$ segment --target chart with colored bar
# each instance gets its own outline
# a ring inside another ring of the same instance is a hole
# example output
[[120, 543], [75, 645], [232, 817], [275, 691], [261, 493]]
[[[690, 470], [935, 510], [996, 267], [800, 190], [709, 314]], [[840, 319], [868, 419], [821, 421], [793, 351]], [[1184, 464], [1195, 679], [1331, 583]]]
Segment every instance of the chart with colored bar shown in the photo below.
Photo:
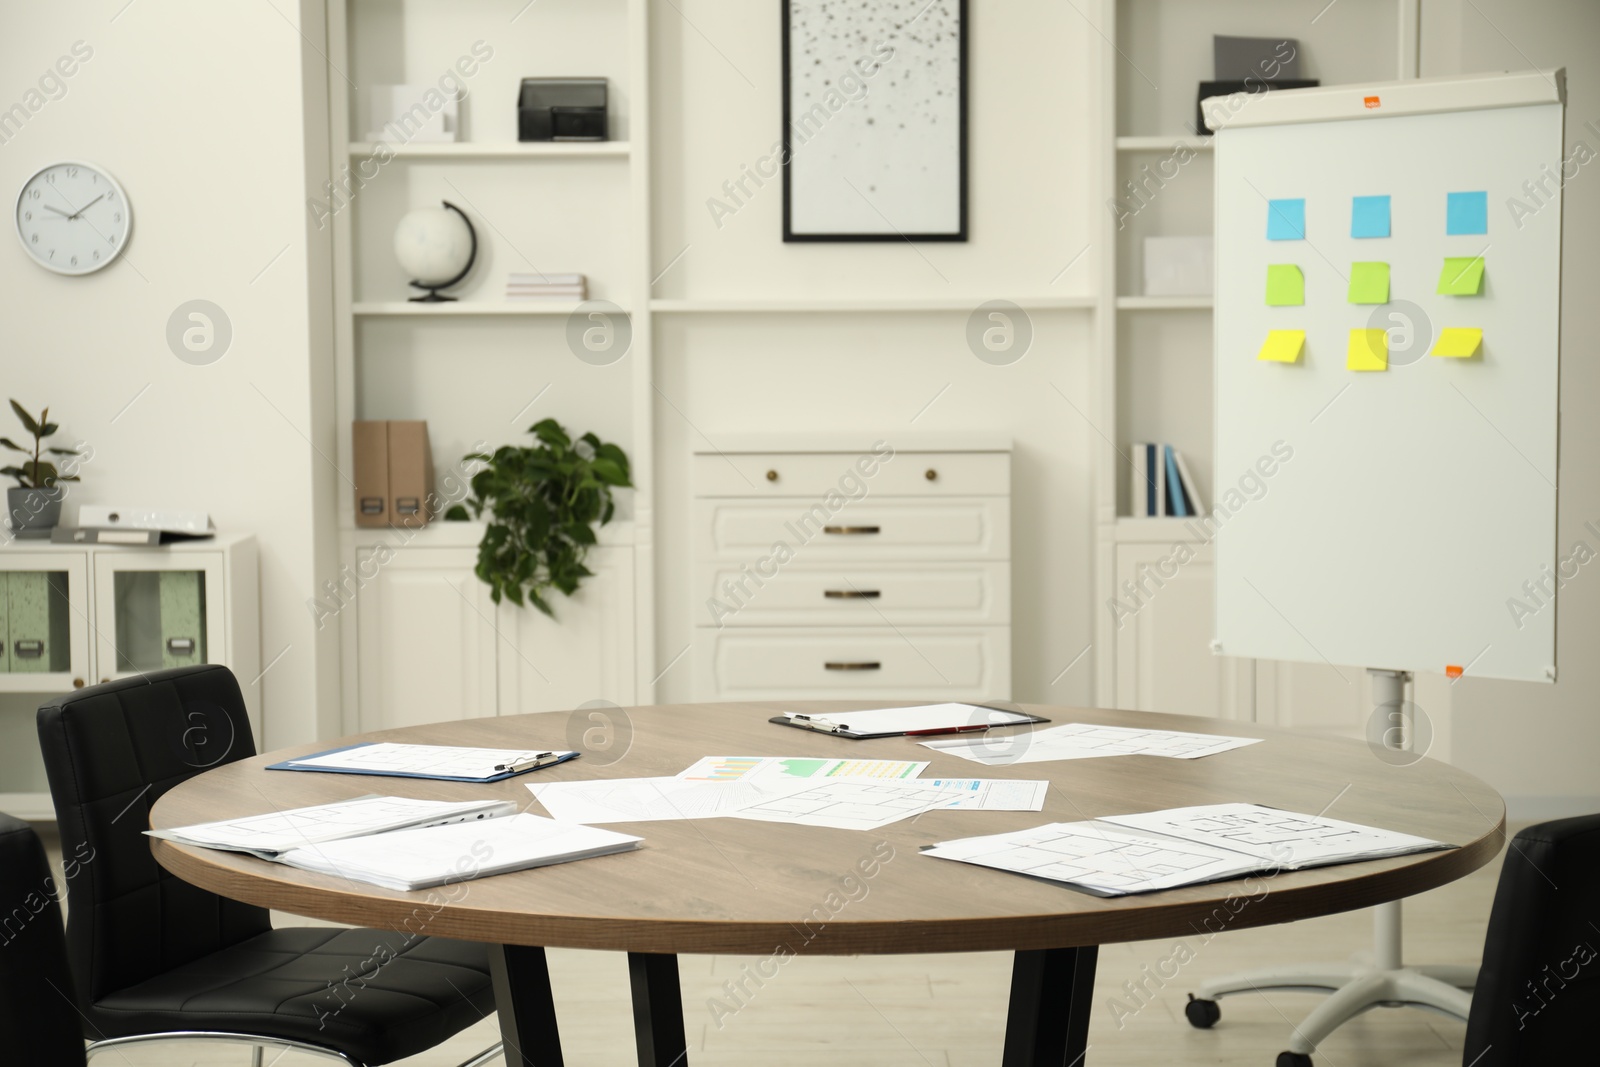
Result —
[[725, 782], [752, 779], [806, 780], [832, 778], [866, 778], [908, 780], [917, 778], [928, 765], [927, 761], [913, 761], [796, 757], [710, 756], [701, 759], [677, 776], [684, 779]]

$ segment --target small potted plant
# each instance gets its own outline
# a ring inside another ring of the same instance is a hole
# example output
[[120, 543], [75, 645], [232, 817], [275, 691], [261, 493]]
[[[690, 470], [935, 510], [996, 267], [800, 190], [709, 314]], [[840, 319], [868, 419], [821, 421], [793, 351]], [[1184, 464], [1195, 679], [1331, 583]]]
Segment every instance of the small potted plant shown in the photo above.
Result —
[[18, 485], [7, 490], [7, 501], [13, 532], [48, 531], [58, 524], [65, 489], [60, 483], [80, 480], [76, 474], [60, 474], [53, 461], [44, 456], [77, 456], [78, 450], [44, 446], [43, 441], [58, 431], [58, 425], [48, 420], [48, 407], [36, 419], [13, 398], [10, 404], [24, 428], [34, 439], [31, 449], [18, 444], [8, 437], [0, 437], [0, 444], [27, 457], [19, 463], [1, 468], [0, 473], [15, 478]]
[[503, 596], [519, 606], [529, 603], [553, 618], [553, 610], [546, 598], [551, 587], [570, 597], [592, 572], [583, 564], [589, 547], [597, 542], [594, 528], [610, 521], [614, 514], [613, 489], [631, 487], [629, 461], [622, 448], [587, 433], [574, 442], [555, 419], [544, 419], [530, 428], [538, 443], [531, 446], [504, 445], [491, 454], [471, 453], [464, 459], [485, 464], [471, 479], [472, 497], [448, 510], [445, 518], [459, 521], [491, 514], [480, 546], [475, 574], [490, 587], [492, 601], [499, 603]]

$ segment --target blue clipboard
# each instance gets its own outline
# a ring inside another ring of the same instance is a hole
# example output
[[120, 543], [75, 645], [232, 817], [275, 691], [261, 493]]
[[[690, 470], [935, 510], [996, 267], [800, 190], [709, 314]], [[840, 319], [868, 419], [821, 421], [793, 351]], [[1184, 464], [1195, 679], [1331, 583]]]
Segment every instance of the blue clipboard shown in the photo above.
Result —
[[431, 780], [479, 783], [499, 782], [510, 778], [561, 764], [575, 758], [579, 753], [573, 752], [548, 763], [515, 771], [509, 771], [487, 778], [477, 778], [413, 772], [363, 770], [332, 767], [313, 767], [297, 765], [303, 761], [370, 746], [371, 741], [332, 749], [269, 765], [265, 769], [273, 770], [363, 775], [367, 776], [396, 777]]

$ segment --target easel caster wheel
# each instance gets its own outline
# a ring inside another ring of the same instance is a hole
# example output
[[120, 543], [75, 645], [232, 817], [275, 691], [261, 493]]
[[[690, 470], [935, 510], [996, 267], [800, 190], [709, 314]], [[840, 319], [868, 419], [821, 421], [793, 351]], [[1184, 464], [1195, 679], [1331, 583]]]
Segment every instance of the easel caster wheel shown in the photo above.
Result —
[[1313, 1067], [1311, 1056], [1286, 1051], [1279, 1054], [1276, 1061], [1276, 1067]]
[[1193, 994], [1189, 994], [1189, 999], [1184, 1008], [1186, 1018], [1193, 1027], [1201, 1029], [1209, 1029], [1220, 1019], [1220, 1009], [1216, 1001], [1207, 999], [1196, 999]]

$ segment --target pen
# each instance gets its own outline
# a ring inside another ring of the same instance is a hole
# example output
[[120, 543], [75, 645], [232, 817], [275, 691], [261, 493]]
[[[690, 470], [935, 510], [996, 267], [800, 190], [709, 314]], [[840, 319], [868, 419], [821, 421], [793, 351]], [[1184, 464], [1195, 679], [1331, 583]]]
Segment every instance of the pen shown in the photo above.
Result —
[[820, 717], [815, 717], [794, 713], [789, 713], [790, 720], [793, 725], [820, 732], [837, 733], [848, 728], [847, 725], [835, 723]]
[[553, 750], [535, 754], [510, 763], [498, 764], [494, 767], [496, 772], [507, 772], [516, 773], [544, 765], [557, 755]]
[[925, 736], [982, 731], [990, 729], [992, 724], [974, 724], [960, 726], [919, 730], [906, 731], [903, 736]]

